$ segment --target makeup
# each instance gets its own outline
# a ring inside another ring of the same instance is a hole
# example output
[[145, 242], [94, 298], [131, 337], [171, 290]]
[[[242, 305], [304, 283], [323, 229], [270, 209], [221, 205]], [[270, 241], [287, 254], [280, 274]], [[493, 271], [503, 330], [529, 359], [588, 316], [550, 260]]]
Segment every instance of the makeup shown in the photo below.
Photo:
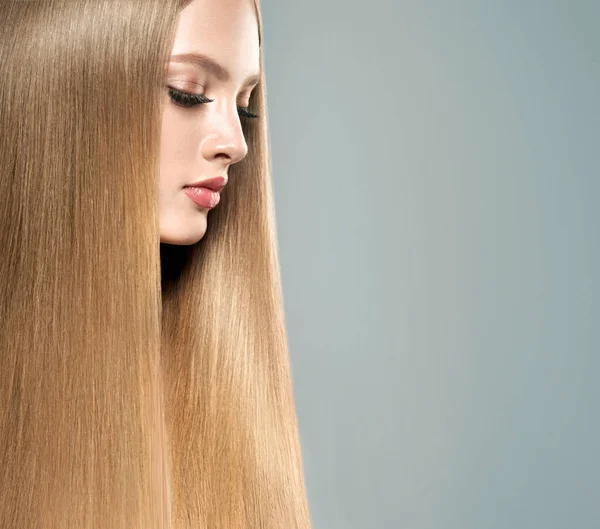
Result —
[[189, 198], [194, 202], [201, 207], [208, 208], [213, 208], [219, 203], [220, 199], [220, 193], [212, 190], [205, 187], [200, 187], [195, 186], [191, 187], [185, 187], [184, 191]]

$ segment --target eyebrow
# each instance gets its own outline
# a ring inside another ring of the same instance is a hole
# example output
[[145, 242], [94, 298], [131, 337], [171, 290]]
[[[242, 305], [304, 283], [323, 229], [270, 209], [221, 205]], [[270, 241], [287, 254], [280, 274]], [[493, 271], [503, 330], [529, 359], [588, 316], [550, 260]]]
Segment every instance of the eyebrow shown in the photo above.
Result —
[[[191, 52], [187, 53], [174, 55], [170, 57], [171, 62], [182, 63], [187, 63], [202, 68], [213, 75], [221, 81], [228, 82], [231, 77], [229, 71], [215, 60], [208, 56], [200, 53]], [[260, 73], [248, 77], [243, 84], [243, 88], [252, 85], [260, 83]]]

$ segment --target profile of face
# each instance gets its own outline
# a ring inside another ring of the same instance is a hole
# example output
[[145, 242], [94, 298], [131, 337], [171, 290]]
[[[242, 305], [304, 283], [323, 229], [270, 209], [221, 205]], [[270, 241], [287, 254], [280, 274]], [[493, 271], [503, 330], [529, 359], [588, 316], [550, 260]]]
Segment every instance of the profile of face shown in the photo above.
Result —
[[253, 0], [193, 0], [180, 13], [173, 47], [167, 69], [160, 152], [159, 208], [160, 242], [186, 246], [198, 242], [206, 233], [208, 212], [218, 204], [220, 193], [201, 187], [185, 187], [205, 180], [222, 177], [221, 184], [227, 183], [229, 167], [243, 159], [248, 151], [241, 123], [246, 113], [252, 91], [259, 82], [259, 50], [258, 27]]

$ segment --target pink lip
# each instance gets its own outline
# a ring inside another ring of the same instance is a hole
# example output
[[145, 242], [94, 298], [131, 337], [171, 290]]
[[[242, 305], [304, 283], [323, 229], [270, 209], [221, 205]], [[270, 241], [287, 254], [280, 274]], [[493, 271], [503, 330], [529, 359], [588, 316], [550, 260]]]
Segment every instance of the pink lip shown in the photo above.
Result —
[[220, 202], [220, 195], [218, 191], [214, 191], [206, 187], [192, 186], [184, 186], [184, 191], [191, 200], [201, 207], [206, 208], [213, 208]]
[[186, 185], [184, 188], [195, 187], [201, 187], [209, 189], [218, 192], [222, 190], [227, 183], [227, 178], [221, 176]]

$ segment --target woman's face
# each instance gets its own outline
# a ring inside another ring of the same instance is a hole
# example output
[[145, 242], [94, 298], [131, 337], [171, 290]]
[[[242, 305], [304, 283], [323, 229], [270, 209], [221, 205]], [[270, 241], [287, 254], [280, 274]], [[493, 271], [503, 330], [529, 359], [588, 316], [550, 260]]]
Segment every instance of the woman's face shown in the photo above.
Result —
[[[167, 86], [173, 90], [204, 96], [213, 100], [185, 108], [186, 101], [177, 102], [178, 94], [166, 87], [161, 138], [159, 200], [160, 240], [168, 244], [189, 245], [198, 242], [206, 233], [208, 212], [215, 204], [208, 189], [184, 189], [191, 184], [217, 177], [227, 178], [229, 166], [244, 158], [248, 150], [241, 125], [240, 116], [239, 107], [248, 107], [251, 93], [259, 81], [259, 47], [257, 22], [252, 0], [194, 0], [180, 12], [174, 44], [167, 70]], [[212, 65], [206, 60], [174, 56], [194, 53], [204, 55], [219, 66]], [[201, 204], [192, 200], [195, 192]]]

